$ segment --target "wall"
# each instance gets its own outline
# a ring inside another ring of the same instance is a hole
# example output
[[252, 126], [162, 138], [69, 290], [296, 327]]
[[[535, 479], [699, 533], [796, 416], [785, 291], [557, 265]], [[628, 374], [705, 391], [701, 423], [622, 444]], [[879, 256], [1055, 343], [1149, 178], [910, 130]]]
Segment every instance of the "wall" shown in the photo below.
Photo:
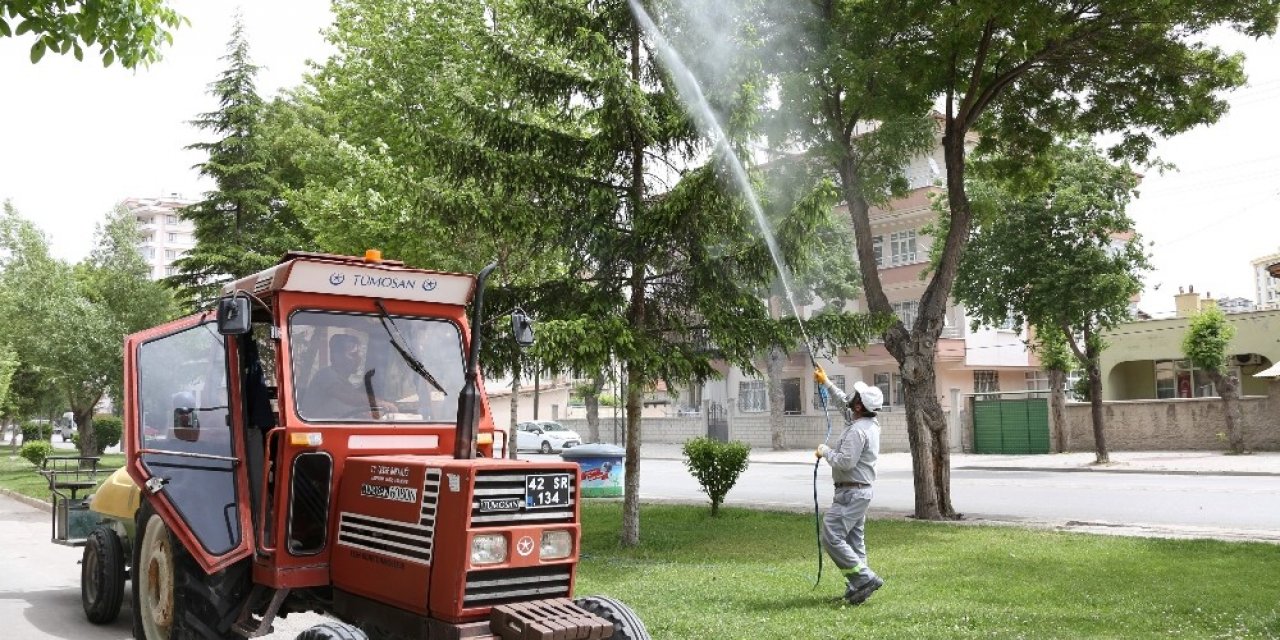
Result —
[[[1108, 449], [1113, 451], [1156, 450], [1224, 450], [1227, 444], [1216, 434], [1225, 433], [1224, 412], [1221, 400], [1217, 398], [1116, 401], [1104, 401], [1103, 414]], [[1269, 397], [1249, 397], [1242, 399], [1246, 447], [1257, 450], [1280, 450], [1280, 383], [1272, 382]], [[1068, 446], [1070, 451], [1088, 451], [1094, 449], [1094, 443], [1089, 404], [1071, 403], [1067, 407], [1067, 422]]]
[[[693, 417], [643, 418], [641, 429], [642, 444], [680, 444], [692, 438], [707, 435], [706, 417]], [[807, 449], [821, 443], [826, 436], [827, 423], [822, 415], [812, 416], [783, 416], [787, 447], [793, 449]], [[731, 415], [729, 419], [729, 439], [745, 442], [755, 448], [766, 449], [772, 447], [767, 414]], [[881, 429], [881, 453], [909, 451], [905, 412], [880, 412], [878, 419]], [[622, 419], [618, 421], [616, 441], [612, 416], [600, 416], [601, 441], [622, 444]], [[560, 420], [563, 425], [576, 431], [586, 439], [589, 430], [585, 419]], [[843, 418], [833, 410], [831, 416], [832, 439], [844, 429]]]

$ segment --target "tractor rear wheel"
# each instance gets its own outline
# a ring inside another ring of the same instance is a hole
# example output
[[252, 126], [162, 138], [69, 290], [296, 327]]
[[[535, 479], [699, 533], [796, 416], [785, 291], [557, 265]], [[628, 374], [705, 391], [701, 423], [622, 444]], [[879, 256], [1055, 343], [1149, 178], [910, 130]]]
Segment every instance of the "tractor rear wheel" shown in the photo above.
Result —
[[610, 640], [652, 640], [642, 621], [631, 609], [621, 602], [610, 598], [599, 596], [592, 596], [574, 600], [578, 606], [612, 623], [615, 628]]
[[368, 636], [359, 628], [337, 621], [327, 621], [308, 628], [298, 635], [294, 640], [368, 640]]
[[112, 622], [118, 617], [123, 600], [126, 570], [122, 543], [115, 531], [105, 526], [96, 526], [88, 536], [83, 553], [81, 572], [81, 593], [82, 605], [88, 620], [95, 624], [106, 624]]
[[239, 638], [231, 628], [248, 595], [250, 586], [248, 561], [243, 561], [208, 576], [145, 499], [137, 517], [138, 542], [134, 546], [133, 580], [134, 636], [140, 640], [230, 640]]

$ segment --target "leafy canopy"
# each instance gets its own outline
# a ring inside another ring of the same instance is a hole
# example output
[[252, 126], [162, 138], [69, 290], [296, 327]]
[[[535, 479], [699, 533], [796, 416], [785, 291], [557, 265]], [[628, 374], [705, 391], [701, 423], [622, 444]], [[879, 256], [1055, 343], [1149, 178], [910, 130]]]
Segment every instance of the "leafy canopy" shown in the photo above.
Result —
[[172, 31], [190, 23], [163, 0], [132, 0], [128, 2], [85, 0], [0, 0], [0, 38], [21, 36], [30, 32], [36, 40], [29, 51], [32, 64], [39, 62], [48, 51], [63, 54], [71, 53], [77, 60], [83, 60], [85, 47], [98, 46], [103, 65], [110, 66], [118, 59], [123, 66], [130, 69], [157, 61], [160, 57], [160, 47], [173, 42]]
[[1229, 343], [1235, 334], [1235, 328], [1229, 324], [1223, 311], [1215, 306], [1202, 310], [1194, 316], [1182, 342], [1182, 351], [1197, 369], [1225, 373], [1227, 361]]

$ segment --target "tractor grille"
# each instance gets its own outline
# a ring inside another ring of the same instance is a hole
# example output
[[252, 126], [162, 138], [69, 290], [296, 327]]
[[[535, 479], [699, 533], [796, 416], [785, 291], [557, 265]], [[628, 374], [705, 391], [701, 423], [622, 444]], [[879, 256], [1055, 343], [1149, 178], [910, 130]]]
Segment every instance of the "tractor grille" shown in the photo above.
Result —
[[[480, 499], [514, 499], [524, 503], [526, 475], [520, 472], [485, 471], [476, 475], [471, 514], [472, 526], [479, 528], [508, 526], [522, 524], [559, 523], [570, 523], [574, 521], [577, 492], [577, 483], [576, 474], [570, 474], [569, 501], [562, 506], [532, 509], [521, 507], [518, 511], [489, 513], [481, 513], [480, 508]], [[528, 473], [538, 474], [549, 472], [533, 470]]]
[[570, 592], [571, 564], [552, 566], [468, 572], [462, 608], [488, 607], [512, 602], [546, 598], [568, 597]]
[[395, 557], [416, 563], [429, 564], [431, 560], [432, 546], [431, 530], [423, 526], [343, 511], [340, 517], [338, 533], [338, 543], [344, 545]]
[[418, 524], [407, 523], [343, 511], [340, 517], [338, 542], [344, 545], [395, 557], [412, 562], [430, 564], [432, 560], [434, 529], [441, 477], [440, 469], [428, 469], [424, 486], [421, 518]]

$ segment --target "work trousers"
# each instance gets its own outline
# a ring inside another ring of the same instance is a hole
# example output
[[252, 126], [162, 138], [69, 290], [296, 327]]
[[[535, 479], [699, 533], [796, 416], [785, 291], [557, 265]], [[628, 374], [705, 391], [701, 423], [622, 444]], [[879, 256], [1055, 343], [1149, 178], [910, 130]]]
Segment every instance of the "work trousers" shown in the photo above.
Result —
[[867, 560], [864, 533], [865, 515], [873, 494], [871, 487], [836, 488], [832, 505], [824, 514], [822, 543], [825, 549], [837, 566], [843, 571], [847, 572], [860, 566], [866, 568], [870, 575], [875, 575], [870, 570]]

